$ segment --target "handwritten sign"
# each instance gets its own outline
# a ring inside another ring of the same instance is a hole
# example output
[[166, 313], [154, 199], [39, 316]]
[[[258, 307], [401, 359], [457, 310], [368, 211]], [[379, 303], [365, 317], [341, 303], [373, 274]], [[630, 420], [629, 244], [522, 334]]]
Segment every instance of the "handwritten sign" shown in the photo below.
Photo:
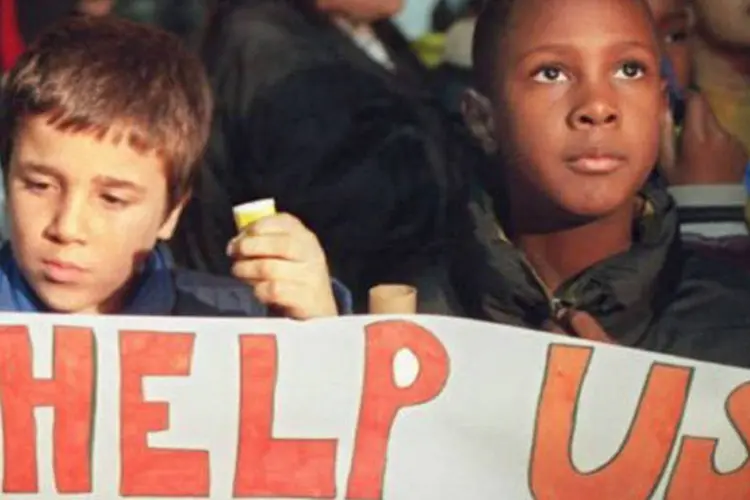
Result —
[[7, 314], [0, 321], [0, 497], [17, 499], [213, 498], [397, 500], [483, 499], [750, 499], [750, 372], [467, 320], [427, 317], [384, 318], [360, 317], [315, 321], [75, 317]]

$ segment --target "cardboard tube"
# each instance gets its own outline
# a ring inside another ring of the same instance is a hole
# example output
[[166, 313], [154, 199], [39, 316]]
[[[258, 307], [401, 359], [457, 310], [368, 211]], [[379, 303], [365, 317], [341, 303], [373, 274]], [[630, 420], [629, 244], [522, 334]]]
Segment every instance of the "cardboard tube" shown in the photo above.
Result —
[[384, 284], [372, 288], [369, 292], [369, 312], [372, 314], [416, 314], [417, 310], [417, 292], [416, 288], [406, 285], [394, 284]]
[[233, 211], [236, 227], [241, 232], [250, 225], [265, 217], [276, 214], [275, 199], [263, 199], [252, 202], [246, 203], [233, 207]]

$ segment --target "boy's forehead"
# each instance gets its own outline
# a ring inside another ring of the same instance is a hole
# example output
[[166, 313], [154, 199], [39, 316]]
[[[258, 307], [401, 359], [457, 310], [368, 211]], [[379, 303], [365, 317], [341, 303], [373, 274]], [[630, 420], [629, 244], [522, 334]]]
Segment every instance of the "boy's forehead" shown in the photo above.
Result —
[[652, 23], [646, 5], [640, 0], [522, 0], [516, 2], [506, 39], [506, 48], [526, 50], [529, 45], [561, 43], [568, 41], [578, 41], [582, 43], [601, 42], [619, 37], [656, 46]]
[[150, 183], [164, 175], [163, 161], [154, 153], [138, 151], [128, 144], [127, 128], [111, 128], [102, 137], [91, 131], [64, 131], [49, 123], [49, 117], [42, 115], [24, 119], [15, 140], [13, 151], [13, 158], [33, 164], [41, 164], [63, 169], [72, 174], [82, 177], [102, 175], [123, 179], [136, 183], [140, 181]]

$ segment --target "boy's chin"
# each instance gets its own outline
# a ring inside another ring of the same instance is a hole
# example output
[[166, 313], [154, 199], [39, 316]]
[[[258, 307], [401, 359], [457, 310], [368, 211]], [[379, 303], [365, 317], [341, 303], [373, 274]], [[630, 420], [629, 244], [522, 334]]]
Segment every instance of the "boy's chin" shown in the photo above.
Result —
[[36, 287], [36, 292], [39, 298], [50, 311], [61, 314], [98, 314], [101, 308], [100, 306], [104, 301], [92, 296], [91, 294], [83, 291], [69, 290], [60, 290], [54, 289], [59, 287], [42, 286]]
[[559, 199], [557, 204], [564, 218], [568, 219], [573, 223], [584, 224], [606, 219], [632, 206], [631, 200], [633, 197], [624, 193], [620, 195], [614, 193], [596, 194], [592, 193], [586, 196], [581, 196], [578, 192], [575, 196]]

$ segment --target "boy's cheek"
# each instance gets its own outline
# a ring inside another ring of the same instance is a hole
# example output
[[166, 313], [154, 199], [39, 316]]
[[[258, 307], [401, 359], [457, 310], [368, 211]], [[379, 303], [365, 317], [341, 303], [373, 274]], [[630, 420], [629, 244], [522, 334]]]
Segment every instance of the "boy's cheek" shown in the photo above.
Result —
[[14, 189], [9, 189], [6, 195], [6, 208], [9, 222], [12, 224], [12, 227], [29, 230], [41, 224], [46, 217], [46, 208], [39, 200], [35, 200], [26, 193], [18, 191]]

